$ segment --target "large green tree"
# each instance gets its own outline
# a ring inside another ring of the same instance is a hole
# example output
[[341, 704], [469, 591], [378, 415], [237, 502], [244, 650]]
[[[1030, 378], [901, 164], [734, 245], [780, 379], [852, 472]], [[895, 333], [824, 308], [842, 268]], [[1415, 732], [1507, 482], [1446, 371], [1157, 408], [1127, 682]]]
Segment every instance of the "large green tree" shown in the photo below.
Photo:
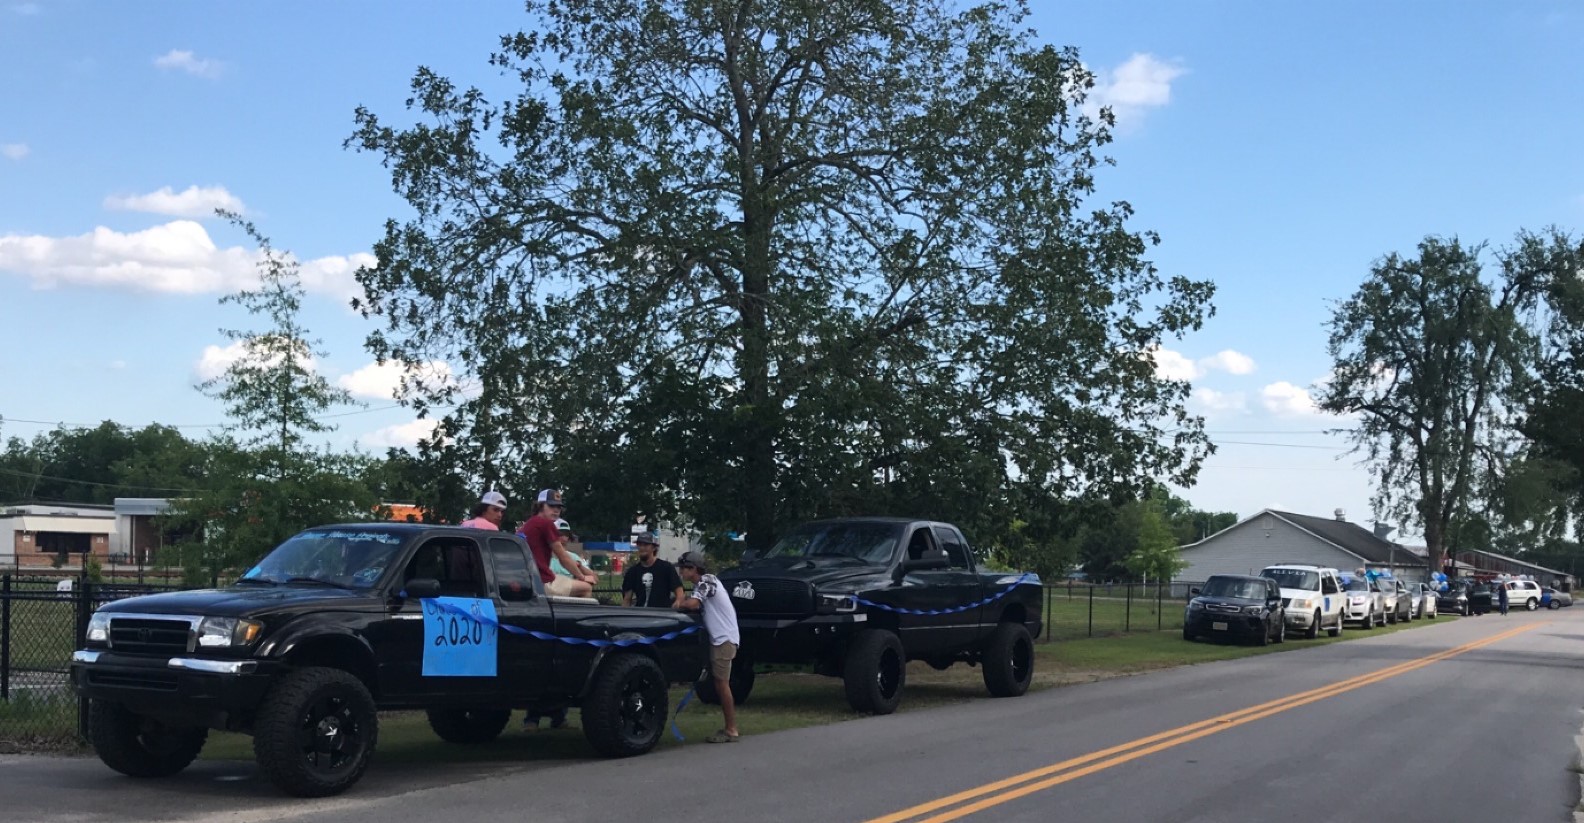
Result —
[[202, 545], [174, 547], [192, 571], [210, 577], [248, 565], [289, 536], [308, 526], [372, 518], [380, 503], [366, 484], [367, 460], [359, 455], [336, 454], [312, 440], [335, 429], [323, 419], [331, 410], [352, 402], [347, 393], [333, 386], [315, 368], [316, 359], [324, 356], [299, 319], [304, 290], [296, 261], [290, 254], [276, 250], [251, 223], [229, 215], [258, 244], [258, 285], [223, 297], [221, 303], [236, 304], [268, 322], [259, 330], [221, 330], [230, 339], [240, 344], [241, 356], [220, 375], [199, 385], [199, 389], [224, 403], [229, 421], [224, 433], [210, 442], [203, 489], [174, 501], [166, 526], [192, 534]]
[[410, 387], [408, 399], [427, 412], [452, 401], [447, 433], [427, 447], [487, 483], [521, 475], [547, 485], [580, 471], [585, 494], [624, 497], [618, 508], [685, 516], [705, 528], [746, 530], [748, 544], [762, 548], [786, 522], [824, 513], [921, 513], [960, 521], [982, 546], [1013, 539], [1013, 525], [1047, 520], [1062, 499], [1137, 495], [1154, 478], [1190, 485], [1209, 446], [1200, 421], [1183, 410], [1187, 384], [1156, 379], [1151, 351], [1205, 320], [1211, 284], [1161, 274], [1146, 256], [1157, 237], [1131, 228], [1127, 202], [1091, 203], [1114, 121], [1108, 111], [1086, 114], [1093, 79], [1074, 50], [1041, 45], [1025, 27], [1022, 1], [962, 7], [936, 0], [529, 0], [527, 30], [504, 37], [490, 64], [506, 78], [487, 92], [419, 68], [403, 123], [360, 107], [350, 146], [379, 156], [413, 214], [389, 221], [358, 305], [386, 323], [368, 342], [376, 356], [411, 363], [445, 357], [465, 374], [462, 383]]
[[162, 497], [180, 494], [201, 485], [204, 446], [168, 426], [150, 425], [136, 430], [107, 420], [95, 427], [58, 427], [29, 439], [10, 437], [0, 452], [0, 502], [46, 501], [89, 504], [109, 504], [117, 497]]
[[1378, 261], [1359, 290], [1337, 305], [1329, 325], [1333, 374], [1321, 389], [1318, 406], [1336, 414], [1356, 415], [1348, 434], [1376, 475], [1376, 515], [1423, 528], [1432, 567], [1439, 568], [1450, 536], [1474, 537], [1481, 518], [1491, 514], [1486, 488], [1494, 488], [1523, 446], [1516, 438], [1517, 416], [1533, 388], [1534, 367], [1541, 352], [1533, 321], [1540, 296], [1555, 282], [1576, 276], [1577, 268], [1568, 268], [1570, 239], [1558, 233], [1519, 233], [1513, 245], [1486, 256], [1484, 245], [1466, 246], [1456, 239], [1426, 237], [1412, 258], [1393, 253]]

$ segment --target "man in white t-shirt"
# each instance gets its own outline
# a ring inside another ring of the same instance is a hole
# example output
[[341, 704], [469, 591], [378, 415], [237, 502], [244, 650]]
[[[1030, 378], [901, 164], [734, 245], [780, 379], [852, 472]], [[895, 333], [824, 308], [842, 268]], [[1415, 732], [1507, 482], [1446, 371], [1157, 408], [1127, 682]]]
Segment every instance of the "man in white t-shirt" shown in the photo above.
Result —
[[736, 613], [728, 592], [715, 576], [707, 573], [707, 562], [701, 552], [688, 551], [676, 562], [675, 567], [684, 580], [694, 585], [693, 592], [679, 604], [678, 608], [685, 611], [700, 611], [711, 646], [710, 668], [723, 712], [724, 727], [705, 740], [711, 743], [737, 742], [740, 735], [736, 724], [734, 700], [730, 687], [731, 667], [740, 642]]

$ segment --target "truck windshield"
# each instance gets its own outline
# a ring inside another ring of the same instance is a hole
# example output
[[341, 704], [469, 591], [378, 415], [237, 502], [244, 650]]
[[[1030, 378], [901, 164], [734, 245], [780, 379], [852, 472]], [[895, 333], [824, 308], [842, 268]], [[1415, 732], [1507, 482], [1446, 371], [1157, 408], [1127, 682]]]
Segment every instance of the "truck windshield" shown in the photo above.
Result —
[[372, 587], [401, 551], [405, 539], [397, 535], [373, 530], [338, 530], [309, 530], [287, 540], [242, 576], [244, 582], [281, 584], [292, 583], [322, 583], [346, 588], [363, 589]]
[[805, 525], [782, 537], [763, 557], [768, 558], [795, 558], [842, 557], [873, 564], [884, 564], [891, 560], [900, 536], [901, 524], [870, 522], [836, 522], [832, 523]]

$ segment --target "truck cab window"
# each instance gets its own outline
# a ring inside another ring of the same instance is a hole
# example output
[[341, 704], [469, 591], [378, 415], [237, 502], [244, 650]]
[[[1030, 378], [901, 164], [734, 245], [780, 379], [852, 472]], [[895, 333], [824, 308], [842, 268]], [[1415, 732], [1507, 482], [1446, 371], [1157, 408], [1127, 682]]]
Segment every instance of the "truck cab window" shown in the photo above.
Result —
[[494, 568], [498, 595], [504, 601], [524, 601], [532, 599], [535, 591], [533, 572], [525, 554], [525, 547], [511, 539], [496, 537], [489, 540], [489, 550]]
[[437, 538], [427, 542], [418, 549], [405, 571], [404, 580], [420, 578], [433, 578], [440, 582], [442, 595], [462, 597], [486, 597], [483, 569], [477, 545], [471, 540], [456, 538]]
[[935, 537], [949, 558], [951, 568], [968, 571], [971, 567], [968, 550], [961, 537], [955, 530], [948, 527], [937, 526], [933, 529]]

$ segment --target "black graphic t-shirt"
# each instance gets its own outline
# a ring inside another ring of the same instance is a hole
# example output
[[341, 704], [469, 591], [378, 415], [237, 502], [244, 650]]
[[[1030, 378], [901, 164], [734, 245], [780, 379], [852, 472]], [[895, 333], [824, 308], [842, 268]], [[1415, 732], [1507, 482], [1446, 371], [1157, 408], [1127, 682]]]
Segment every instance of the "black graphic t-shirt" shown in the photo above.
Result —
[[636, 562], [625, 572], [622, 589], [623, 593], [630, 592], [634, 593], [634, 605], [669, 608], [673, 605], [673, 595], [676, 589], [683, 585], [679, 574], [668, 561], [657, 559], [652, 566], [645, 566]]

